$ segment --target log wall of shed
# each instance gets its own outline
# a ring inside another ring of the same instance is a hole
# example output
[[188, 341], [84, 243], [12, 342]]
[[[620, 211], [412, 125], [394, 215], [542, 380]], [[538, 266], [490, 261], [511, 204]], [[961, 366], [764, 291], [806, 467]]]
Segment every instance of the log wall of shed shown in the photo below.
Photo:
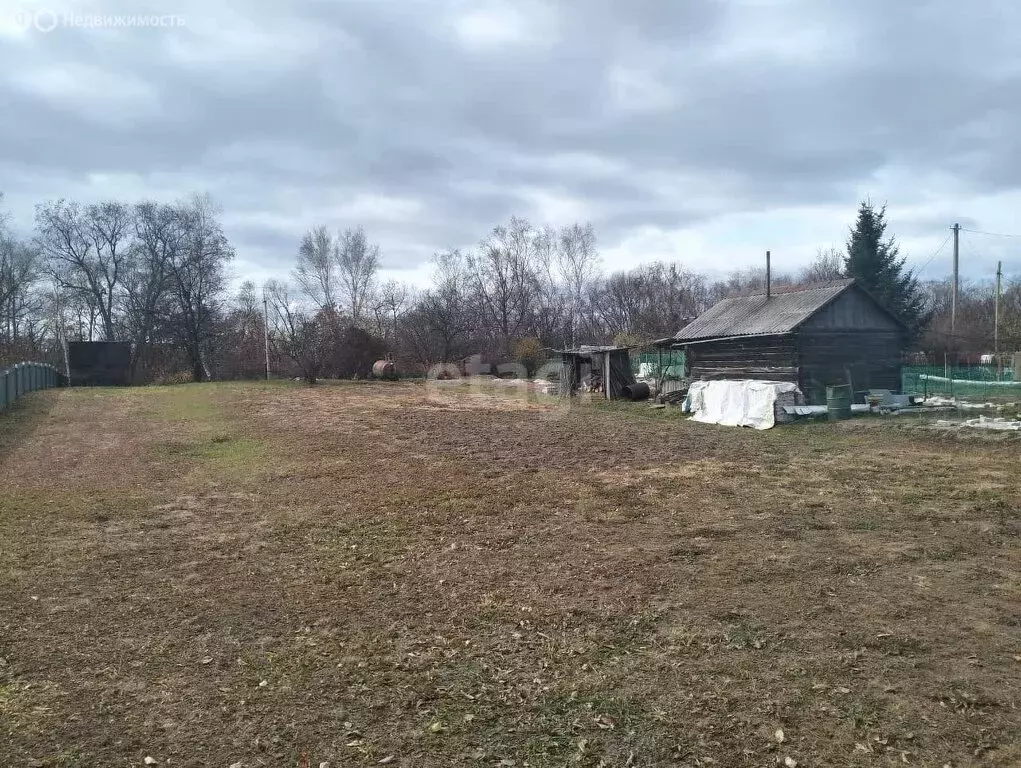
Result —
[[692, 379], [696, 380], [737, 379], [759, 379], [773, 381], [798, 382], [798, 375], [796, 345], [791, 335], [754, 337], [739, 339], [725, 339], [687, 346], [686, 353]]

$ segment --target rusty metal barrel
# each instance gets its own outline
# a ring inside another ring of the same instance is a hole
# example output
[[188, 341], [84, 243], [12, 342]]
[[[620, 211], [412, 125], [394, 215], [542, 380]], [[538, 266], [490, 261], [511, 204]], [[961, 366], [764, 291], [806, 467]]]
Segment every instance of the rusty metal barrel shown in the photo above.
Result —
[[373, 374], [376, 378], [387, 379], [391, 379], [396, 378], [396, 367], [393, 361], [387, 360], [378, 360], [373, 364], [372, 369]]

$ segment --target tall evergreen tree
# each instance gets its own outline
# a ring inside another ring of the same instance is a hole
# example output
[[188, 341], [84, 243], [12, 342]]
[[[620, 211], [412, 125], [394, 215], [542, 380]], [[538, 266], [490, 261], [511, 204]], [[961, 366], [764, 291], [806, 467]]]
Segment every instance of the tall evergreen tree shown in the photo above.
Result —
[[848, 277], [852, 277], [905, 323], [915, 336], [929, 320], [925, 297], [920, 288], [914, 272], [907, 267], [893, 236], [886, 237], [885, 205], [877, 210], [870, 200], [860, 203], [856, 222], [850, 232], [844, 264], [844, 272]]

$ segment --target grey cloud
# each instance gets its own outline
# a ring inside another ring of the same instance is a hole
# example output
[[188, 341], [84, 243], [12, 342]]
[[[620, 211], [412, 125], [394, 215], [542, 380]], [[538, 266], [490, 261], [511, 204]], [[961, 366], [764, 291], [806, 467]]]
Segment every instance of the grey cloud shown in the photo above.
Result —
[[[198, 2], [182, 5], [183, 29], [65, 30], [3, 41], [0, 66], [13, 75], [0, 84], [6, 119], [0, 122], [0, 185], [24, 221], [29, 194], [36, 200], [85, 189], [95, 196], [117, 196], [120, 190], [89, 179], [133, 175], [152, 197], [176, 196], [189, 189], [210, 191], [231, 215], [232, 236], [250, 261], [281, 269], [302, 230], [318, 222], [340, 227], [363, 223], [385, 247], [387, 264], [410, 269], [434, 251], [471, 244], [512, 213], [540, 214], [527, 190], [577, 202], [591, 215], [604, 245], [614, 247], [641, 227], [694, 228], [716, 216], [794, 206], [845, 204], [851, 221], [858, 188], [888, 201], [894, 223], [898, 207], [918, 206], [929, 198], [909, 180], [938, 170], [969, 197], [1016, 192], [1019, 170], [1021, 59], [1011, 39], [1021, 11], [994, 1], [973, 3], [965, 15], [949, 2], [914, 4], [810, 2], [776, 4], [572, 1], [514, 8], [544, 9], [553, 26], [497, 45], [462, 45], [457, 33], [457, 14], [501, 5], [355, 0], [339, 3], [306, 1], [286, 4], [250, 3], [243, 16]], [[343, 221], [344, 203], [364, 195], [415, 201], [400, 221], [363, 210], [367, 221]], [[43, 77], [51, 69], [77, 79], [84, 93], [74, 99]], [[93, 6], [113, 13], [144, 13], [136, 5], [107, 2]], [[145, 88], [136, 98], [87, 91], [107, 84], [106, 90]], [[336, 220], [312, 220], [325, 206], [337, 207]], [[924, 221], [905, 222], [901, 230], [924, 235]], [[891, 187], [880, 186], [889, 169], [898, 169]], [[563, 162], [569, 155], [590, 157], [591, 164]]]

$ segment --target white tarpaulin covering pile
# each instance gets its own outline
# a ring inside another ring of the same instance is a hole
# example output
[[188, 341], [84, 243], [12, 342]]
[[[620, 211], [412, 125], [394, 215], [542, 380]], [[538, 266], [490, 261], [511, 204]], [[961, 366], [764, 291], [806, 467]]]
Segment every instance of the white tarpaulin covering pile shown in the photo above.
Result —
[[772, 428], [776, 422], [776, 406], [779, 399], [782, 404], [793, 404], [800, 392], [794, 383], [753, 380], [735, 380], [731, 381], [692, 382], [683, 410], [691, 412], [695, 421], [726, 426], [744, 426], [762, 430]]

